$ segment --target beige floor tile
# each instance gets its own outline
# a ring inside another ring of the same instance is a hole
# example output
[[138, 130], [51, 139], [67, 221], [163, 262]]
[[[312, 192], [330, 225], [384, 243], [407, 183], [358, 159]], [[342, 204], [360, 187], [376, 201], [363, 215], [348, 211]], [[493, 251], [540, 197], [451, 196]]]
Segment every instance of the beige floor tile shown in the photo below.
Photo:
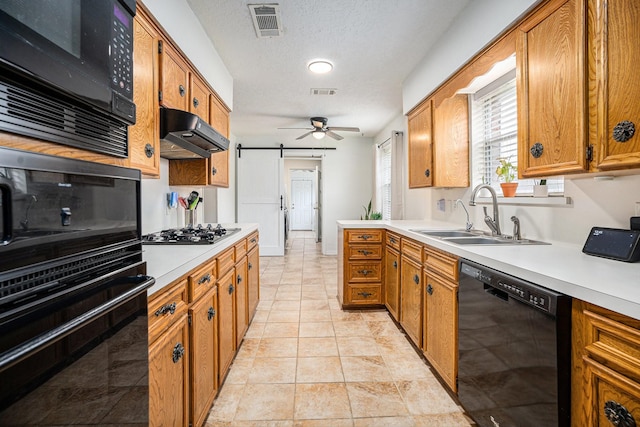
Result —
[[242, 342], [235, 359], [243, 359], [247, 358], [251, 359], [255, 357], [261, 340], [258, 338], [245, 338]]
[[277, 310], [275, 311], [270, 311], [269, 315], [266, 321], [269, 322], [295, 322], [295, 323], [299, 322], [299, 318], [300, 310], [293, 310], [281, 311]]
[[341, 356], [375, 356], [380, 355], [376, 341], [373, 337], [366, 337], [358, 336], [356, 337], [336, 337], [336, 341], [338, 345], [339, 352]]
[[220, 391], [209, 414], [208, 420], [213, 421], [231, 421], [234, 419], [237, 408], [243, 394], [244, 389], [244, 385], [236, 384], [225, 384], [224, 386]]
[[301, 295], [301, 297], [303, 301], [308, 300], [314, 300], [321, 301], [327, 303], [327, 296], [324, 290], [318, 290], [316, 291], [303, 291]]
[[392, 377], [396, 381], [408, 381], [420, 379], [426, 379], [433, 378], [433, 375], [429, 367], [426, 362], [416, 355], [399, 355], [395, 357], [384, 355], [383, 357]]
[[405, 402], [410, 413], [414, 415], [441, 414], [459, 412], [459, 408], [455, 403], [450, 396], [443, 392], [442, 387], [435, 378], [430, 381], [429, 380], [407, 381], [398, 381], [396, 384]]
[[389, 314], [386, 310], [368, 310], [362, 312], [362, 316], [364, 320], [369, 321], [377, 321], [375, 320], [382, 321], [388, 320], [391, 318]]
[[395, 323], [389, 319], [390, 320], [384, 321], [368, 321], [366, 322], [370, 330], [371, 335], [375, 337], [384, 336], [390, 336], [397, 335], [402, 336], [404, 335]]
[[233, 362], [225, 380], [225, 384], [246, 384], [248, 380], [253, 364], [254, 358], [236, 358]]
[[300, 337], [298, 344], [298, 357], [311, 357], [315, 356], [319, 357], [332, 356], [337, 356], [339, 355], [336, 341], [334, 337], [308, 337], [310, 338]]
[[459, 413], [441, 414], [432, 415], [414, 416], [415, 427], [434, 427], [438, 426], [457, 427], [466, 427], [475, 426], [476, 424], [468, 420], [462, 413], [458, 412]]
[[294, 422], [294, 427], [353, 427], [353, 419], [331, 419], [329, 425], [326, 420], [299, 420]]
[[416, 351], [412, 345], [411, 345], [406, 336], [402, 335], [391, 335], [385, 336], [374, 337], [381, 354], [385, 356], [388, 355], [392, 357], [400, 355], [416, 355]]
[[331, 322], [331, 314], [328, 309], [322, 310], [308, 310], [302, 309], [300, 313], [300, 322]]
[[300, 324], [299, 337], [330, 337], [335, 336], [332, 322], [306, 322]]
[[[318, 384], [296, 384], [295, 401], [295, 419], [338, 419], [351, 417], [351, 412], [348, 398], [346, 388], [344, 383], [322, 383]], [[331, 425], [328, 420], [327, 425]]]
[[240, 401], [234, 420], [293, 420], [294, 406], [295, 384], [248, 384], [245, 388], [244, 393]]
[[334, 321], [333, 323], [336, 336], [346, 337], [347, 336], [371, 336], [371, 332], [368, 326], [367, 322], [361, 320], [357, 321]]
[[270, 323], [266, 323], [263, 331], [262, 338], [287, 337], [298, 337], [299, 331], [299, 324], [291, 322], [286, 323], [276, 322], [272, 322]]
[[256, 312], [252, 321], [252, 322], [256, 322], [265, 323], [267, 320], [269, 316], [270, 312], [269, 310], [256, 310]]
[[329, 308], [329, 304], [326, 299], [326, 294], [324, 299], [303, 299], [301, 302], [301, 311], [308, 311], [327, 310], [327, 312]]
[[246, 381], [253, 384], [258, 383], [295, 383], [297, 359], [295, 358], [276, 357], [276, 358], [256, 358]]
[[298, 337], [293, 338], [264, 338], [259, 342], [256, 354], [256, 358], [273, 357], [296, 357], [297, 355]]
[[[354, 419], [354, 427], [413, 427], [416, 425], [414, 419], [411, 417], [378, 417], [374, 418], [360, 418]], [[449, 427], [445, 424], [435, 424], [431, 427]]]
[[347, 389], [354, 419], [355, 418], [393, 416], [399, 416], [408, 415], [407, 409], [398, 390], [393, 382], [361, 382], [359, 383], [347, 383]]
[[296, 378], [296, 383], [314, 383], [337, 382], [344, 382], [344, 378], [341, 361], [339, 357], [303, 357], [298, 359]]
[[[346, 312], [339, 309], [339, 305], [337, 301], [331, 301], [330, 299], [329, 303], [332, 317], [333, 321], [354, 321], [363, 320], [362, 314], [359, 312]], [[336, 305], [335, 309], [332, 305]]]
[[345, 382], [388, 382], [392, 380], [391, 375], [384, 361], [381, 356], [344, 356], [340, 358], [342, 365]]
[[248, 338], [261, 338], [263, 334], [265, 328], [266, 322], [258, 322], [254, 320], [250, 325], [245, 335], [245, 339]]
[[271, 310], [285, 311], [292, 310], [300, 310], [300, 301], [298, 300], [275, 300], [272, 305]]

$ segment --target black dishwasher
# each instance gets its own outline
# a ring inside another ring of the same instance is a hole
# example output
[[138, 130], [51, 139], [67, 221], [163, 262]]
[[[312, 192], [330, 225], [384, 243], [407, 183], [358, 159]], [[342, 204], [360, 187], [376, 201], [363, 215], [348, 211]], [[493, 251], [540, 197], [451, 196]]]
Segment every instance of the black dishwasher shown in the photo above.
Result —
[[571, 317], [571, 297], [559, 293], [467, 260], [460, 261], [459, 313], [459, 352], [458, 397], [466, 411], [480, 427], [515, 426], [570, 426]]

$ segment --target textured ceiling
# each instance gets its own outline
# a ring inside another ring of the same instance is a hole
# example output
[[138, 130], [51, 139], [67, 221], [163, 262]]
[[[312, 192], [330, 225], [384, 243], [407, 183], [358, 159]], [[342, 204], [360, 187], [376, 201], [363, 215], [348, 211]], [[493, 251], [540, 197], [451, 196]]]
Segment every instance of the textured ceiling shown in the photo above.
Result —
[[[231, 115], [231, 132], [237, 136], [263, 136], [281, 142], [290, 142], [305, 131], [276, 129], [280, 127], [309, 127], [309, 116], [327, 116], [329, 126], [359, 127], [362, 133], [339, 132], [343, 137], [359, 135], [372, 138], [402, 111], [401, 89], [403, 81], [470, 0], [279, 0], [283, 36], [257, 39], [248, 5], [260, 2], [244, 0], [188, 0], [189, 5], [198, 17], [234, 80], [234, 103]], [[307, 70], [307, 63], [316, 58], [329, 59], [334, 65], [333, 71], [325, 75], [314, 75]], [[338, 94], [329, 96], [311, 96], [310, 88], [336, 88]]]

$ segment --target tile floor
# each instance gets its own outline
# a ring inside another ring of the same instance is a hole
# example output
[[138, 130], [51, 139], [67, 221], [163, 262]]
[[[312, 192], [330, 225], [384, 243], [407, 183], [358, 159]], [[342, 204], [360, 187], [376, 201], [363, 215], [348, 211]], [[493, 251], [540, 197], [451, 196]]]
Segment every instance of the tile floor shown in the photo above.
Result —
[[311, 232], [291, 232], [285, 257], [261, 257], [261, 300], [254, 318], [210, 413], [206, 426], [333, 426], [338, 427], [385, 426], [470, 426], [468, 420], [385, 311], [341, 311], [337, 301], [337, 261], [335, 256], [323, 256]]

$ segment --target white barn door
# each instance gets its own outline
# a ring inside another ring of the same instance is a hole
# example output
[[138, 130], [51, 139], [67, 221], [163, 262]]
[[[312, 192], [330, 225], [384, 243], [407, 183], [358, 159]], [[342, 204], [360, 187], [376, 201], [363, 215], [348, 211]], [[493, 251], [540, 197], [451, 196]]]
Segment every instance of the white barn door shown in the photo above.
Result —
[[237, 167], [237, 222], [242, 223], [258, 223], [260, 236], [259, 243], [261, 256], [284, 256], [284, 177], [283, 173], [284, 165], [280, 150], [242, 150], [238, 152]]

